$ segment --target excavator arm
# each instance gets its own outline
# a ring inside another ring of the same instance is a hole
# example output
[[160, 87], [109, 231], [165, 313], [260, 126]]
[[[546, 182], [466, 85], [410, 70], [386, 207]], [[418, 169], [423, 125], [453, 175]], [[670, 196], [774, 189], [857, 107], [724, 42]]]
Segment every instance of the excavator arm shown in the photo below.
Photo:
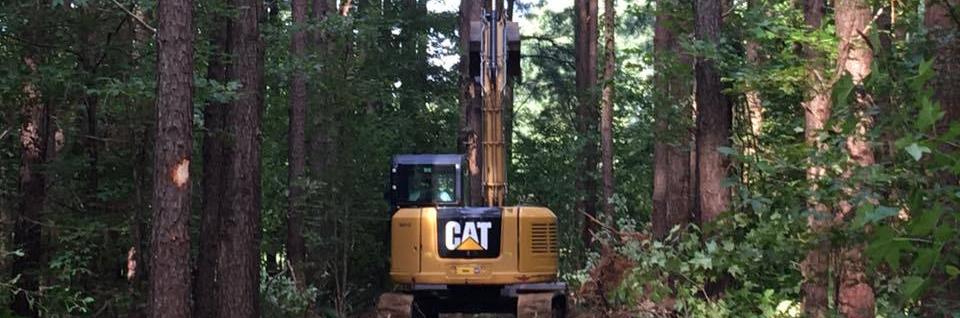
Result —
[[481, 142], [483, 190], [486, 206], [503, 206], [507, 190], [506, 176], [505, 139], [503, 127], [503, 99], [508, 76], [520, 76], [520, 38], [517, 23], [506, 21], [502, 8], [496, 7], [501, 2], [491, 0], [482, 16], [483, 21], [471, 22], [471, 55], [480, 59], [470, 67], [480, 85], [482, 96], [482, 127]]

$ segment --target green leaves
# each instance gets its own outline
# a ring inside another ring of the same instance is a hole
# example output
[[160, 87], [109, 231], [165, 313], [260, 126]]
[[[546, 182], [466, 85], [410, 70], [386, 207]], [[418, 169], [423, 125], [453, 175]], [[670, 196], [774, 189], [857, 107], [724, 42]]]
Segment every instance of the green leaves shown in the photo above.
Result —
[[909, 86], [911, 90], [915, 93], [922, 93], [926, 91], [925, 86], [928, 81], [935, 75], [933, 69], [933, 62], [932, 58], [931, 60], [924, 60], [918, 65], [917, 74], [910, 78], [910, 82]]
[[882, 205], [875, 207], [872, 205], [867, 204], [860, 206], [857, 210], [857, 215], [853, 222], [854, 228], [861, 228], [867, 224], [877, 223], [893, 216], [898, 215], [899, 209]]
[[698, 268], [708, 270], [713, 268], [713, 261], [711, 257], [704, 253], [696, 252], [694, 258], [689, 261], [690, 264], [694, 265], [694, 268]]
[[935, 123], [942, 119], [947, 114], [943, 111], [938, 103], [933, 102], [928, 98], [923, 98], [920, 100], [921, 106], [917, 119], [916, 128], [921, 131], [925, 131], [933, 127]]
[[893, 229], [888, 226], [883, 226], [876, 229], [869, 242], [865, 252], [874, 264], [885, 263], [894, 271], [898, 270], [900, 267], [901, 254], [912, 247], [909, 242], [898, 238]]
[[930, 153], [931, 149], [925, 146], [921, 146], [914, 142], [903, 149], [916, 161], [920, 161], [922, 158], [924, 153]]
[[845, 74], [834, 84], [831, 97], [835, 108], [845, 108], [848, 103], [848, 99], [854, 87], [854, 83], [850, 74]]
[[940, 206], [936, 206], [932, 209], [924, 212], [910, 222], [908, 228], [912, 236], [924, 236], [930, 234], [933, 230], [940, 218], [942, 213], [942, 209]]
[[915, 299], [920, 293], [925, 282], [924, 278], [916, 276], [907, 276], [904, 280], [902, 291], [903, 296], [908, 299]]
[[955, 266], [951, 265], [947, 264], [949, 265], [945, 265], [945, 272], [949, 275], [951, 279], [955, 279], [959, 274], [960, 276], [960, 269], [959, 269]]

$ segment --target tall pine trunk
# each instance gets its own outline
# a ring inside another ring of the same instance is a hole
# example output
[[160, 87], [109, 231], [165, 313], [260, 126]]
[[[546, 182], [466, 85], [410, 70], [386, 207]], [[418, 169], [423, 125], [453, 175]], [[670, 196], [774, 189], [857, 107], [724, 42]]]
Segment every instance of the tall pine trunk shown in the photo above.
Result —
[[471, 59], [480, 57], [471, 57], [469, 51], [471, 28], [471, 21], [481, 21], [481, 0], [462, 0], [460, 6], [459, 26], [461, 35], [460, 84], [460, 100], [461, 114], [459, 123], [458, 152], [465, 154], [467, 162], [468, 185], [467, 204], [481, 204], [483, 192], [481, 169], [482, 165], [481, 160], [482, 156], [481, 152], [480, 136], [482, 120], [482, 107], [481, 90], [470, 72]]
[[225, 191], [220, 233], [222, 238], [219, 250], [217, 279], [218, 313], [219, 317], [251, 318], [260, 316], [259, 291], [260, 270], [259, 265], [261, 228], [260, 211], [261, 201], [260, 178], [260, 127], [263, 98], [262, 54], [263, 50], [259, 31], [258, 18], [262, 11], [262, 0], [233, 0], [233, 7], [237, 12], [236, 17], [231, 24], [228, 46], [231, 54], [231, 63], [228, 67], [228, 78], [241, 84], [236, 97], [229, 106], [230, 111], [226, 113], [225, 128], [228, 140], [225, 144]]
[[691, 169], [690, 134], [689, 119], [692, 115], [690, 102], [693, 88], [690, 81], [692, 75], [684, 74], [690, 71], [690, 55], [683, 53], [678, 40], [680, 21], [683, 14], [677, 10], [682, 7], [667, 1], [658, 1], [657, 12], [654, 28], [655, 75], [654, 80], [655, 94], [655, 124], [656, 138], [654, 148], [653, 210], [651, 216], [654, 238], [664, 238], [674, 226], [684, 226], [690, 221], [691, 209], [690, 173]]
[[[930, 83], [933, 89], [933, 99], [939, 103], [945, 115], [938, 128], [938, 132], [942, 134], [948, 131], [950, 124], [960, 120], [960, 60], [956, 57], [960, 56], [960, 38], [957, 33], [960, 24], [959, 15], [960, 1], [954, 0], [927, 0], [923, 24], [927, 29], [929, 41], [932, 45], [934, 76]], [[945, 183], [956, 185], [959, 178], [954, 174], [949, 174], [944, 177]]]
[[[288, 200], [287, 225], [287, 243], [286, 250], [288, 259], [292, 268], [292, 273], [298, 289], [302, 292], [306, 287], [303, 266], [306, 251], [303, 234], [303, 225], [304, 217], [302, 209], [303, 203], [303, 189], [301, 185], [305, 169], [305, 127], [307, 100], [307, 81], [304, 69], [297, 68], [294, 72], [290, 89], [289, 128], [288, 137], [288, 155], [289, 159], [288, 182], [289, 195]], [[305, 58], [307, 9], [307, 0], [292, 0], [292, 14], [294, 31], [291, 46], [291, 57], [296, 61], [294, 65], [304, 65], [301, 61]]]
[[[504, 135], [505, 161], [504, 169], [506, 174], [508, 186], [509, 186], [510, 174], [512, 163], [512, 153], [515, 112], [515, 87], [516, 79], [511, 76], [507, 76], [507, 84], [504, 88], [503, 107], [504, 121], [503, 119]], [[515, 0], [506, 0], [505, 13], [505, 18], [509, 21], [514, 21], [514, 16]], [[507, 193], [509, 195], [509, 187]], [[509, 199], [508, 196], [505, 200]]]
[[190, 272], [190, 241], [189, 232], [191, 183], [189, 179], [190, 159], [192, 149], [193, 37], [192, 19], [193, 5], [191, 0], [163, 0], [158, 3], [158, 80], [156, 112], [157, 126], [155, 142], [152, 243], [150, 282], [150, 316], [155, 317], [191, 317], [190, 298], [191, 277]]
[[603, 75], [602, 103], [600, 124], [601, 144], [602, 188], [603, 192], [602, 203], [604, 214], [611, 218], [614, 214], [614, 208], [613, 199], [615, 188], [613, 165], [613, 131], [614, 81], [616, 64], [615, 55], [615, 37], [616, 29], [614, 0], [604, 0], [604, 43], [605, 63]]
[[[931, 80], [930, 84], [933, 89], [933, 99], [939, 103], [944, 114], [944, 118], [937, 127], [938, 134], [946, 133], [960, 118], [960, 60], [956, 57], [960, 56], [960, 38], [957, 31], [960, 26], [960, 22], [955, 14], [951, 14], [951, 10], [957, 10], [960, 4], [957, 0], [927, 0], [925, 13], [923, 22], [928, 32], [928, 40], [932, 43], [933, 67], [935, 75]], [[942, 309], [936, 308], [927, 309], [933, 311], [938, 309], [944, 312], [960, 312], [960, 280], [953, 280], [952, 284], [948, 284], [939, 288], [933, 288], [924, 295], [923, 303], [930, 307], [936, 307], [940, 304], [951, 304]], [[957, 185], [958, 178], [957, 174], [949, 172], [941, 173], [943, 185]], [[933, 279], [947, 280], [947, 275], [939, 272]], [[948, 147], [943, 147], [944, 153], [948, 153]]]
[[23, 61], [30, 73], [30, 77], [22, 85], [23, 102], [21, 110], [23, 119], [20, 132], [21, 155], [19, 189], [20, 199], [15, 220], [13, 238], [14, 248], [19, 249], [23, 256], [16, 258], [12, 266], [12, 275], [18, 278], [18, 287], [24, 290], [16, 293], [11, 308], [14, 314], [26, 317], [36, 317], [39, 310], [32, 305], [27, 292], [36, 292], [40, 285], [37, 271], [40, 269], [43, 252], [40, 221], [40, 215], [44, 208], [47, 194], [46, 187], [46, 174], [42, 167], [47, 161], [51, 149], [48, 149], [51, 131], [49, 106], [44, 104], [39, 87], [34, 81], [39, 79], [37, 61], [31, 51], [24, 55]]
[[[216, 101], [209, 101], [204, 110], [204, 131], [202, 148], [203, 170], [200, 225], [199, 238], [199, 248], [194, 289], [194, 315], [198, 317], [217, 317], [217, 274], [220, 240], [221, 216], [224, 204], [226, 163], [224, 149], [227, 138], [225, 128], [226, 105]], [[228, 19], [222, 15], [218, 15], [213, 18], [213, 24], [209, 39], [212, 51], [208, 62], [207, 79], [222, 84], [227, 82], [226, 62], [228, 57], [227, 47]]]
[[[719, 147], [730, 147], [732, 119], [732, 109], [730, 100], [722, 92], [723, 88], [718, 70], [712, 57], [697, 56], [695, 66], [696, 88], [695, 93], [697, 112], [696, 149], [697, 182], [696, 187], [699, 220], [701, 224], [711, 221], [728, 208], [730, 200], [730, 191], [722, 185], [727, 176], [729, 168], [729, 159], [719, 152]], [[697, 0], [695, 7], [695, 38], [714, 48], [720, 44], [721, 4], [719, 0]]]
[[[578, 103], [574, 124], [580, 146], [577, 156], [578, 167], [576, 181], [576, 188], [579, 192], [576, 202], [576, 212], [595, 217], [597, 208], [597, 182], [596, 177], [598, 158], [598, 152], [596, 140], [599, 111], [596, 98], [597, 80], [598, 2], [594, 0], [574, 0], [576, 88]], [[593, 232], [596, 226], [589, 218], [585, 217], [582, 229], [582, 239], [587, 246], [593, 239]]]
[[[746, 106], [745, 111], [750, 134], [744, 143], [743, 153], [748, 156], [752, 156], [756, 155], [759, 149], [762, 149], [759, 143], [762, 130], [764, 110], [760, 93], [756, 87], [750, 87], [745, 93]], [[758, 69], [762, 61], [760, 54], [760, 45], [755, 38], [747, 38], [745, 46], [745, 56], [748, 67]], [[748, 10], [754, 11], [758, 9], [756, 0], [747, 1]], [[744, 177], [745, 183], [749, 181], [744, 172]]]
[[[872, 11], [869, 3], [863, 0], [838, 0], [835, 11], [836, 31], [840, 41], [838, 49], [838, 66], [852, 77], [856, 102], [851, 105], [857, 120], [856, 127], [846, 141], [846, 149], [853, 163], [861, 168], [876, 164], [873, 151], [867, 139], [867, 134], [872, 124], [872, 119], [869, 113], [872, 103], [872, 99], [863, 86], [863, 81], [870, 74], [873, 57], [872, 49], [861, 34], [867, 30], [867, 26], [871, 23]], [[847, 317], [873, 317], [875, 313], [875, 302], [873, 290], [866, 274], [866, 267], [862, 244], [854, 242], [840, 248], [837, 262], [838, 266], [837, 301], [840, 313]], [[836, 218], [846, 220], [853, 217], [854, 203], [842, 200], [839, 205], [839, 213]], [[861, 184], [854, 184], [851, 188], [845, 189], [849, 197], [860, 196], [855, 193], [860, 191]]]
[[[812, 318], [826, 317], [829, 303], [827, 288], [829, 281], [828, 271], [830, 251], [829, 240], [825, 237], [831, 216], [831, 212], [827, 205], [814, 197], [808, 199], [808, 209], [811, 213], [808, 217], [808, 225], [818, 240], [808, 253], [801, 265], [801, 272], [804, 278], [802, 289], [804, 314]], [[821, 82], [825, 75], [820, 71], [825, 69], [823, 54], [812, 47], [805, 47], [802, 52], [806, 60], [809, 86], [806, 98], [802, 105], [805, 116], [805, 140], [808, 146], [820, 152], [827, 146], [818, 137], [823, 133], [827, 121], [831, 115], [829, 96], [830, 92], [827, 83]], [[805, 22], [810, 31], [818, 30], [821, 26], [825, 8], [825, 0], [804, 0], [803, 7]], [[808, 181], [811, 185], [811, 192], [815, 194], [826, 170], [818, 162], [811, 162], [806, 172]]]

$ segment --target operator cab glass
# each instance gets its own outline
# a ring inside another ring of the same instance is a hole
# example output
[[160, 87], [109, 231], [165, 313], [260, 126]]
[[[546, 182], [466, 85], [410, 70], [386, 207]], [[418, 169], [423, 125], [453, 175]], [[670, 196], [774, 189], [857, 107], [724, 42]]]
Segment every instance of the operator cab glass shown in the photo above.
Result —
[[387, 197], [392, 206], [455, 206], [462, 205], [462, 166], [463, 157], [459, 155], [398, 155], [393, 158], [390, 181]]

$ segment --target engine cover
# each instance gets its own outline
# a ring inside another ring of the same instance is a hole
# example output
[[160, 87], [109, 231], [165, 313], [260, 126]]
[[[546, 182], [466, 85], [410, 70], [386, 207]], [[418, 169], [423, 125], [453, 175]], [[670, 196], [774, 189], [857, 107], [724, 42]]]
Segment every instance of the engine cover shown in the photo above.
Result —
[[502, 210], [498, 208], [451, 207], [438, 209], [437, 217], [438, 245], [439, 249], [438, 253], [441, 258], [495, 258], [500, 255], [502, 216]]

